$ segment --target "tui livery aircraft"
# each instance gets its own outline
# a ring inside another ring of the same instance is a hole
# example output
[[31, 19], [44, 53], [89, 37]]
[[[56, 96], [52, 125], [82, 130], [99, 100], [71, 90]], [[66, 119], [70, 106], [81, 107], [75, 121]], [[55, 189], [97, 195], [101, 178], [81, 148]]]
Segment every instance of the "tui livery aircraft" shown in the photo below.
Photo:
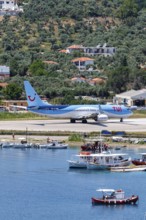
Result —
[[79, 105], [53, 105], [41, 100], [40, 96], [39, 96], [29, 82], [30, 81], [24, 81], [24, 84], [27, 100], [28, 105], [27, 110], [33, 113], [41, 115], [45, 115], [54, 118], [66, 119], [70, 119], [70, 123], [75, 123], [77, 119], [82, 121], [82, 123], [87, 123], [87, 119], [92, 119], [99, 122], [103, 122], [108, 120], [108, 118], [119, 118], [122, 123], [123, 119], [128, 117], [133, 114], [130, 108], [127, 107], [123, 105], [116, 105], [106, 104], [102, 105], [98, 104], [89, 104], [83, 105], [85, 104]]

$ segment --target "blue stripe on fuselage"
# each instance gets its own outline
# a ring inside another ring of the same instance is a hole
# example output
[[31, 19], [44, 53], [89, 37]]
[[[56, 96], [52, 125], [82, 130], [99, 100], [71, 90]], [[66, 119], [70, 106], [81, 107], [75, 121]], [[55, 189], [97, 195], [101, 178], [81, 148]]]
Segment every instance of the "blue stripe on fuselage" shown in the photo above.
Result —
[[[89, 111], [91, 107], [92, 108], [95, 108], [100, 111], [99, 109], [99, 105], [44, 105], [42, 106], [37, 106], [39, 107], [34, 106], [28, 107], [28, 110], [30, 110], [37, 113], [46, 114], [61, 114], [68, 113], [72, 111], [78, 110], [83, 111], [85, 110], [85, 112], [87, 107]], [[132, 111], [123, 105], [120, 106], [116, 105], [112, 105], [106, 104], [104, 105], [100, 105], [100, 107], [103, 112], [104, 113], [108, 115], [122, 116], [127, 115], [127, 116], [132, 114]]]

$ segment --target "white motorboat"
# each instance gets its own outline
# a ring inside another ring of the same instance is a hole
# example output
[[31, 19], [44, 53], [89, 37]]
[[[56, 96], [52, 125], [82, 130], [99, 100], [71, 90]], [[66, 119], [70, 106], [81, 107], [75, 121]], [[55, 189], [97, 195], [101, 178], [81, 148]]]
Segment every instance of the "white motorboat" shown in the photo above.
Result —
[[102, 153], [98, 154], [93, 154], [92, 156], [92, 160], [88, 161], [87, 164], [87, 169], [93, 169], [102, 170], [109, 169], [111, 167], [127, 166], [131, 164], [131, 158], [124, 158], [126, 154], [121, 154], [123, 153], [119, 154], [105, 153]]
[[68, 148], [68, 144], [62, 142], [60, 141], [54, 140], [49, 143], [43, 144], [39, 144], [40, 149], [41, 148], [52, 149], [67, 149]]
[[127, 154], [113, 154], [109, 152], [104, 152], [96, 154], [95, 154], [88, 152], [81, 152], [80, 154], [72, 156], [71, 160], [68, 160], [69, 166], [69, 168], [79, 168], [96, 169], [98, 170], [103, 169], [107, 169], [112, 166], [112, 167], [117, 166], [128, 166], [131, 162], [131, 158], [125, 159], [124, 160], [124, 156]]
[[18, 149], [25, 149], [23, 148], [27, 149], [32, 147], [34, 145], [31, 143], [14, 143], [13, 146], [13, 148]]
[[2, 148], [10, 148], [14, 146], [14, 143], [12, 142], [13, 143], [9, 142], [3, 142], [1, 145]]
[[72, 157], [74, 159], [68, 160], [69, 166], [69, 168], [82, 168], [93, 169], [102, 170], [109, 169], [109, 167], [127, 166], [131, 163], [131, 158], [126, 159], [123, 157], [127, 154], [113, 154], [109, 152], [104, 152], [96, 154], [92, 154], [88, 152], [83, 152], [79, 154]]

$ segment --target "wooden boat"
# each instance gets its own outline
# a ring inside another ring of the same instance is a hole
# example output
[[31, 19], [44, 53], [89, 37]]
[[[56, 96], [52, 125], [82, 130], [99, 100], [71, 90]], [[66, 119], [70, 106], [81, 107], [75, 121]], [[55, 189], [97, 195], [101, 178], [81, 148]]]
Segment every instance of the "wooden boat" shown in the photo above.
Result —
[[121, 190], [107, 189], [97, 189], [99, 190], [95, 190], [102, 193], [102, 197], [101, 198], [97, 198], [93, 197], [91, 198], [93, 206], [94, 205], [117, 205], [132, 204], [136, 204], [136, 203], [139, 199], [139, 197], [135, 195], [133, 195], [129, 197], [125, 197], [125, 193], [124, 191], [120, 189]]
[[110, 171], [115, 172], [131, 172], [142, 171], [146, 171], [146, 165], [137, 166], [133, 165], [134, 166], [131, 165], [129, 166], [125, 167], [127, 166], [123, 167], [112, 167], [111, 166]]
[[146, 153], [141, 153], [141, 159], [136, 159], [132, 160], [132, 163], [137, 166], [142, 165], [146, 165]]

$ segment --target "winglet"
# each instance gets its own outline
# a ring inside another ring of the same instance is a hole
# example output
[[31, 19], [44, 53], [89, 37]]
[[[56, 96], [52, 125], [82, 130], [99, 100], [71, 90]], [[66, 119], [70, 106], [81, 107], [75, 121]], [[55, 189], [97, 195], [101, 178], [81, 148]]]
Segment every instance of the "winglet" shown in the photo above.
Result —
[[43, 100], [42, 101], [40, 97], [34, 89], [29, 82], [30, 81], [24, 81], [24, 85], [27, 99], [28, 107], [37, 107], [42, 106], [49, 105], [47, 102], [46, 104]]

